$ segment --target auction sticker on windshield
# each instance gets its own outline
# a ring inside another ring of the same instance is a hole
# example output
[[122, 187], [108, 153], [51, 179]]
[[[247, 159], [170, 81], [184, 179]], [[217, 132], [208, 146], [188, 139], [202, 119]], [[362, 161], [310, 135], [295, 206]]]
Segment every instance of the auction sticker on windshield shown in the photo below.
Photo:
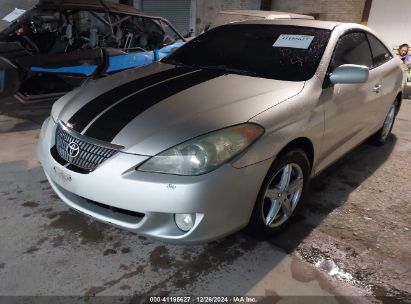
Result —
[[273, 45], [273, 47], [285, 47], [292, 48], [307, 49], [310, 45], [314, 38], [314, 36], [302, 35], [295, 35], [281, 34]]

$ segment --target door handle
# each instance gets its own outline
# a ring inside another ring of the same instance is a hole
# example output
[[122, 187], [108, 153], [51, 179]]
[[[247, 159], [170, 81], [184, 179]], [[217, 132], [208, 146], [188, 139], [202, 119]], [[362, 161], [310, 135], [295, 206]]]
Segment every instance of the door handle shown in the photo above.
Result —
[[375, 85], [374, 89], [373, 87], [373, 92], [378, 93], [379, 93], [382, 87], [381, 83], [380, 85]]

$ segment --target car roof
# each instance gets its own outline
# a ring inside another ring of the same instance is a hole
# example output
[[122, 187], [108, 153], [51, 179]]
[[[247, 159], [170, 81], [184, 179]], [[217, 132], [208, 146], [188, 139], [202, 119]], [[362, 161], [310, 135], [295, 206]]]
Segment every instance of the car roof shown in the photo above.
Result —
[[311, 20], [301, 19], [275, 19], [271, 20], [249, 20], [230, 24], [228, 25], [245, 24], [262, 24], [283, 25], [296, 26], [316, 28], [323, 29], [333, 30], [335, 27], [345, 23], [330, 21]]
[[219, 14], [234, 15], [240, 15], [258, 17], [270, 19], [278, 18], [289, 19], [293, 18], [306, 19], [314, 19], [312, 16], [293, 13], [277, 11], [272, 11], [252, 10], [224, 10], [219, 12]]

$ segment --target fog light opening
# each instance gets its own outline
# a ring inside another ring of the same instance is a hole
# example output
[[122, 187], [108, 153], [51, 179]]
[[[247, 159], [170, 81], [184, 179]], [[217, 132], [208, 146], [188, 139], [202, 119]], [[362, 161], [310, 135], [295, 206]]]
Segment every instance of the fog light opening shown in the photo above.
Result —
[[195, 214], [175, 214], [174, 219], [175, 217], [175, 222], [177, 226], [180, 230], [184, 232], [189, 232], [187, 231], [191, 230], [194, 225], [195, 221]]

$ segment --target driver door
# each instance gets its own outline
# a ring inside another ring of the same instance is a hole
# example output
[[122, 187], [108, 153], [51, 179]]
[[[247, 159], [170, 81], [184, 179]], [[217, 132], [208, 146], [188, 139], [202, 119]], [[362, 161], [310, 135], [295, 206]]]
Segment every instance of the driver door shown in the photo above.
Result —
[[329, 165], [369, 136], [370, 130], [373, 126], [375, 112], [373, 108], [377, 99], [381, 97], [380, 86], [381, 82], [381, 78], [378, 71], [372, 69], [373, 62], [370, 47], [366, 36], [364, 32], [349, 32], [340, 37], [335, 49], [334, 54], [329, 66], [328, 75], [337, 67], [344, 64], [353, 64], [367, 66], [370, 70], [368, 82], [356, 84], [332, 84], [326, 79], [321, 97], [325, 111], [324, 115], [325, 123], [325, 127], [319, 167], [319, 171]]

